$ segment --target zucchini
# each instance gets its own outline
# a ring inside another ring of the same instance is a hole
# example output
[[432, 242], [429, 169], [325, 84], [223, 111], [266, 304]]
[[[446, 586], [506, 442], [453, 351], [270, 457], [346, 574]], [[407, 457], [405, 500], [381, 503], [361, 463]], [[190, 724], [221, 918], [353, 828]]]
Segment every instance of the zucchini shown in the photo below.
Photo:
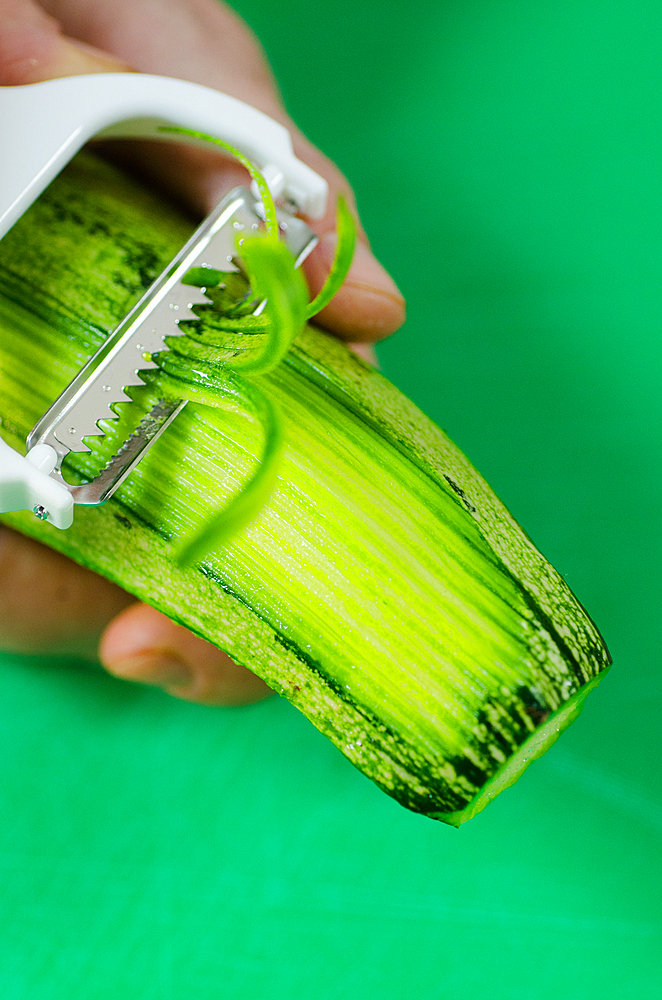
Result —
[[[211, 510], [227, 504], [251, 475], [264, 444], [263, 423], [235, 392], [223, 409], [189, 404], [107, 506], [77, 509], [73, 527], [62, 532], [24, 512], [2, 516], [3, 521], [100, 573], [224, 650], [290, 700], [367, 776], [409, 809], [457, 826], [478, 812], [558, 737], [611, 662], [603, 640], [581, 605], [459, 450], [398, 390], [339, 342], [307, 326], [277, 368], [250, 381], [280, 411], [285, 443], [273, 492], [256, 517], [230, 540], [185, 569], [172, 558], [174, 549]], [[189, 236], [194, 225], [168, 201], [90, 154], [79, 155], [0, 243], [0, 413], [3, 437], [18, 448], [37, 419]], [[91, 463], [107, 460], [113, 448], [113, 430], [92, 442], [92, 451], [72, 462], [71, 475], [90, 476]], [[122, 407], [122, 428], [160, 395], [160, 371]], [[221, 326], [231, 282], [200, 319], [203, 330]]]

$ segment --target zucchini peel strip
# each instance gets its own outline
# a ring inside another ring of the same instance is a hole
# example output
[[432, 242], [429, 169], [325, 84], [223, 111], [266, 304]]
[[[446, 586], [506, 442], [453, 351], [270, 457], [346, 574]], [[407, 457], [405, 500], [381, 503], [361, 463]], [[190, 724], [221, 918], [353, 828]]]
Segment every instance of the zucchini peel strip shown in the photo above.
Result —
[[[174, 398], [183, 398], [212, 407], [218, 406], [223, 397], [223, 376], [226, 372], [262, 425], [264, 438], [263, 451], [256, 468], [238, 492], [221, 511], [217, 511], [176, 547], [173, 558], [183, 567], [201, 559], [207, 552], [224, 545], [256, 516], [269, 498], [276, 478], [283, 441], [282, 427], [277, 407], [257, 385], [237, 376], [252, 378], [271, 371], [283, 360], [304, 324], [328, 304], [343, 284], [350, 267], [355, 247], [356, 225], [343, 197], [339, 197], [337, 209], [338, 244], [330, 272], [322, 288], [312, 302], [308, 302], [308, 290], [301, 271], [295, 268], [292, 256], [280, 239], [275, 204], [265, 179], [255, 165], [235, 147], [215, 137], [182, 127], [164, 126], [161, 131], [185, 134], [219, 145], [245, 167], [257, 185], [265, 211], [265, 233], [253, 236], [237, 237], [237, 248], [246, 269], [252, 298], [267, 300], [262, 316], [227, 317], [221, 329], [239, 334], [243, 342], [261, 333], [261, 344], [254, 350], [241, 350], [225, 360], [213, 359], [213, 349], [224, 347], [207, 332], [205, 339], [206, 373], [201, 379], [199, 351], [197, 370], [183, 361], [197, 352], [179, 343], [180, 338], [171, 338], [168, 346], [177, 356], [155, 354], [151, 357], [170, 377], [164, 381], [164, 390], [171, 391]], [[187, 276], [189, 283], [207, 286], [211, 278], [222, 279], [225, 274], [195, 267]]]

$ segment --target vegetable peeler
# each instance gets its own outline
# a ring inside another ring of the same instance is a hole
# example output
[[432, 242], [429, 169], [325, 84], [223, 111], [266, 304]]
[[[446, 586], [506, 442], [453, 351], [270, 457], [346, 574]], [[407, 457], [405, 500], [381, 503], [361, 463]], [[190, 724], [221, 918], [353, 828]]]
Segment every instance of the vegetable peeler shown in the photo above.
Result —
[[[326, 208], [327, 182], [294, 156], [289, 131], [263, 113], [228, 95], [188, 82], [165, 77], [128, 73], [78, 76], [22, 86], [0, 88], [0, 124], [5, 152], [0, 156], [0, 239], [84, 144], [91, 138], [153, 138], [210, 147], [202, 138], [160, 130], [175, 125], [224, 139], [259, 167], [274, 197], [287, 206], [278, 210], [279, 229], [297, 267], [314, 247], [318, 238], [297, 214], [320, 219]], [[191, 307], [208, 301], [204, 289], [181, 283], [192, 266], [237, 271], [237, 235], [257, 231], [264, 214], [256, 185], [236, 188], [222, 199], [179, 252], [27, 435], [27, 455], [21, 455], [0, 438], [0, 513], [26, 509], [61, 529], [72, 525], [74, 504], [99, 505], [108, 500], [184, 406], [186, 401], [158, 401], [102, 471], [88, 483], [73, 486], [63, 478], [61, 466], [69, 452], [89, 451], [85, 438], [104, 433], [97, 421], [118, 418], [111, 405], [130, 399], [125, 388], [142, 383], [141, 372], [156, 366], [148, 354], [169, 349], [163, 338], [183, 335], [179, 321], [196, 319]]]

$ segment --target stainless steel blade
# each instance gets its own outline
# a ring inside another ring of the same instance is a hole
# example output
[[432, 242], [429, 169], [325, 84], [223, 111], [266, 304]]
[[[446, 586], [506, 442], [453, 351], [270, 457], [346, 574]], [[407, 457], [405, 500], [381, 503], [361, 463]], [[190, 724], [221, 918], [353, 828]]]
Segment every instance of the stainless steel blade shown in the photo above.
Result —
[[159, 400], [142, 419], [134, 431], [96, 477], [88, 483], [73, 485], [65, 481], [59, 468], [50, 474], [64, 484], [72, 495], [75, 504], [92, 505], [102, 504], [110, 497], [142, 459], [149, 448], [186, 405], [187, 400]]
[[234, 270], [231, 258], [236, 254], [235, 240], [238, 227], [257, 225], [255, 217], [247, 210], [245, 194], [234, 191], [228, 196], [202, 224], [184, 247], [36, 425], [28, 439], [28, 448], [39, 442], [51, 444], [63, 456], [70, 451], [88, 451], [83, 437], [104, 433], [96, 424], [100, 419], [115, 417], [109, 405], [129, 399], [124, 388], [143, 382], [139, 372], [155, 367], [144, 355], [167, 349], [163, 337], [183, 335], [177, 324], [180, 320], [196, 318], [189, 306], [208, 301], [201, 289], [181, 284], [181, 279], [190, 268], [203, 262], [222, 270]]
[[[183, 248], [35, 426], [28, 437], [28, 450], [41, 443], [49, 444], [59, 455], [53, 476], [63, 481], [73, 494], [76, 503], [104, 503], [182, 407], [181, 403], [159, 403], [100, 475], [84, 487], [69, 485], [61, 476], [61, 463], [69, 452], [89, 451], [84, 438], [105, 433], [98, 425], [99, 420], [117, 418], [112, 405], [130, 400], [125, 388], [143, 383], [141, 372], [157, 367], [149, 358], [149, 354], [170, 349], [163, 338], [183, 335], [178, 322], [197, 318], [190, 307], [210, 301], [199, 287], [182, 285], [182, 278], [192, 266], [206, 266], [223, 271], [236, 271], [237, 237], [259, 229], [262, 205], [245, 188], [236, 188], [226, 196], [206, 219]], [[317, 243], [317, 238], [302, 220], [279, 210], [281, 233], [298, 266]]]

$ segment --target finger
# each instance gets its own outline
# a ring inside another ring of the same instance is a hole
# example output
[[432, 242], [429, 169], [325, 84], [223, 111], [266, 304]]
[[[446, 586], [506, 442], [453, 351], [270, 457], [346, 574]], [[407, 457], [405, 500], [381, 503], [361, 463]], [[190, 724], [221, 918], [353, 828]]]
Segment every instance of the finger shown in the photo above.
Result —
[[135, 600], [112, 583], [75, 564], [58, 553], [7, 528], [0, 527], [0, 647], [6, 651], [27, 654], [72, 655], [95, 660], [98, 642], [106, 623]]
[[115, 0], [104, 5], [96, 0], [40, 0], [40, 6], [57, 20], [65, 36], [77, 39], [113, 55], [142, 72], [172, 76], [209, 86], [254, 105], [273, 117], [280, 118], [284, 116], [276, 85], [259, 42], [237, 15], [218, 0]]
[[337, 246], [336, 219], [336, 207], [339, 196], [343, 196], [352, 210], [358, 226], [358, 238], [353, 260], [345, 282], [330, 304], [315, 317], [315, 323], [350, 341], [376, 341], [392, 334], [405, 322], [405, 301], [396, 284], [371, 251], [357, 212], [354, 195], [348, 181], [335, 165], [317, 149], [291, 124], [290, 130], [296, 155], [327, 180], [330, 187], [326, 214], [322, 220], [308, 220], [309, 224], [320, 236], [320, 242], [304, 263], [303, 267], [312, 294], [316, 295], [322, 286], [332, 265]]
[[236, 665], [215, 647], [190, 633], [150, 607], [136, 603], [133, 597], [115, 585], [48, 548], [9, 529], [0, 527], [0, 648], [8, 652], [23, 654], [75, 656], [93, 661], [100, 659], [110, 672], [125, 679], [156, 685], [187, 699], [212, 704], [236, 705], [256, 701], [271, 692], [254, 674]]
[[[344, 194], [353, 205], [350, 185], [335, 166], [300, 134], [285, 112], [259, 43], [235, 13], [215, 0], [117, 0], [112, 4], [100, 4], [94, 0], [42, 0], [42, 6], [57, 18], [66, 32], [102, 50], [107, 51], [141, 71], [178, 77], [213, 87], [251, 104], [283, 123], [292, 133], [295, 152], [329, 182], [329, 210], [323, 220], [310, 222], [321, 240], [303, 267], [313, 295], [319, 291], [328, 273], [335, 251], [335, 206], [339, 194]], [[368, 341], [388, 336], [401, 326], [405, 317], [405, 301], [391, 277], [372, 254], [362, 233], [346, 283], [328, 307], [316, 317], [316, 322], [347, 340]], [[219, 156], [179, 147], [166, 157], [155, 156], [153, 149], [136, 150], [134, 143], [134, 160], [192, 205], [202, 215], [209, 211], [242, 175], [219, 166]]]
[[119, 59], [98, 51], [81, 42], [63, 38], [57, 22], [49, 16], [32, 0], [0, 0], [0, 85], [8, 86], [28, 84], [50, 79], [96, 72], [126, 71], [130, 68]]
[[240, 705], [260, 700], [274, 693], [256, 675], [236, 664], [217, 648], [152, 608], [142, 604], [133, 604], [117, 616], [105, 630], [100, 647], [101, 662], [112, 674], [125, 680], [156, 686], [179, 698], [209, 705]]

